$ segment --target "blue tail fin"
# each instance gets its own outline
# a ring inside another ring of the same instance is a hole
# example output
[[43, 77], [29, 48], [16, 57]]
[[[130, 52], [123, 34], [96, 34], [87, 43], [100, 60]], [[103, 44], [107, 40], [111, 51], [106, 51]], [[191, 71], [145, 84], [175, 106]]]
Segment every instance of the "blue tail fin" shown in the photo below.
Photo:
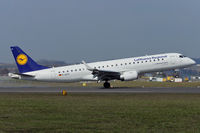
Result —
[[24, 73], [38, 70], [46, 69], [49, 67], [42, 66], [38, 64], [30, 57], [21, 49], [17, 46], [13, 46], [11, 47], [10, 47], [14, 57], [20, 73]]

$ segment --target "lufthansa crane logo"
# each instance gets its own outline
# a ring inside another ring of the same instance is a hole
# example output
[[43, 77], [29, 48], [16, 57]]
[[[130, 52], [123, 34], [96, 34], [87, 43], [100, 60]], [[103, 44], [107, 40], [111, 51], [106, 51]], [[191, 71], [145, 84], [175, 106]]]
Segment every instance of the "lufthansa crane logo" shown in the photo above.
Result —
[[18, 64], [21, 65], [25, 65], [27, 63], [28, 59], [26, 55], [25, 54], [21, 54], [17, 56], [17, 60], [16, 58]]

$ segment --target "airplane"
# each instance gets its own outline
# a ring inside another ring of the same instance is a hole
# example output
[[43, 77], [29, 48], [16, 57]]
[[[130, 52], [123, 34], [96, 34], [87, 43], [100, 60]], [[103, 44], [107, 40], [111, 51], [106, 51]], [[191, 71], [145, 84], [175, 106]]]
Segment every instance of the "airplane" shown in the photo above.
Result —
[[95, 62], [91, 63], [87, 63], [84, 61], [80, 64], [58, 67], [48, 67], [37, 64], [35, 61], [20, 48], [17, 46], [10, 47], [12, 52], [19, 71], [19, 73], [10, 73], [8, 74], [11, 78], [25, 80], [43, 81], [52, 82], [70, 82], [91, 81], [104, 82], [104, 88], [111, 88], [109, 81], [114, 80], [129, 81], [137, 79], [139, 74], [160, 71], [170, 70], [188, 67], [197, 63], [190, 58], [178, 53], [168, 53], [152, 55], [148, 55], [139, 57], [134, 57], [114, 60]]

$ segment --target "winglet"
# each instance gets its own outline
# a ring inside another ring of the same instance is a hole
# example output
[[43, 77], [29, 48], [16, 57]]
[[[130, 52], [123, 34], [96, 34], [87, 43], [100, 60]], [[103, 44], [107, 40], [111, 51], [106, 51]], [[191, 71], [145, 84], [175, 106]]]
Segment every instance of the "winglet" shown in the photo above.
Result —
[[86, 67], [89, 71], [93, 71], [94, 69], [88, 65], [85, 61], [82, 61], [82, 62]]

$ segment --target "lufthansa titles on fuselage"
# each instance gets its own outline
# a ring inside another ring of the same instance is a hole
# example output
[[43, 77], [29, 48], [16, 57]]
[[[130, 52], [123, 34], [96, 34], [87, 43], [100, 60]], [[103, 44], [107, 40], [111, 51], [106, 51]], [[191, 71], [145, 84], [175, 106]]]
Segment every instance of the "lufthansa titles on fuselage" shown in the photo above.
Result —
[[157, 56], [147, 57], [135, 58], [134, 61], [142, 61], [151, 60], [158, 59], [167, 58], [169, 56], [165, 55], [162, 55], [164, 56]]

